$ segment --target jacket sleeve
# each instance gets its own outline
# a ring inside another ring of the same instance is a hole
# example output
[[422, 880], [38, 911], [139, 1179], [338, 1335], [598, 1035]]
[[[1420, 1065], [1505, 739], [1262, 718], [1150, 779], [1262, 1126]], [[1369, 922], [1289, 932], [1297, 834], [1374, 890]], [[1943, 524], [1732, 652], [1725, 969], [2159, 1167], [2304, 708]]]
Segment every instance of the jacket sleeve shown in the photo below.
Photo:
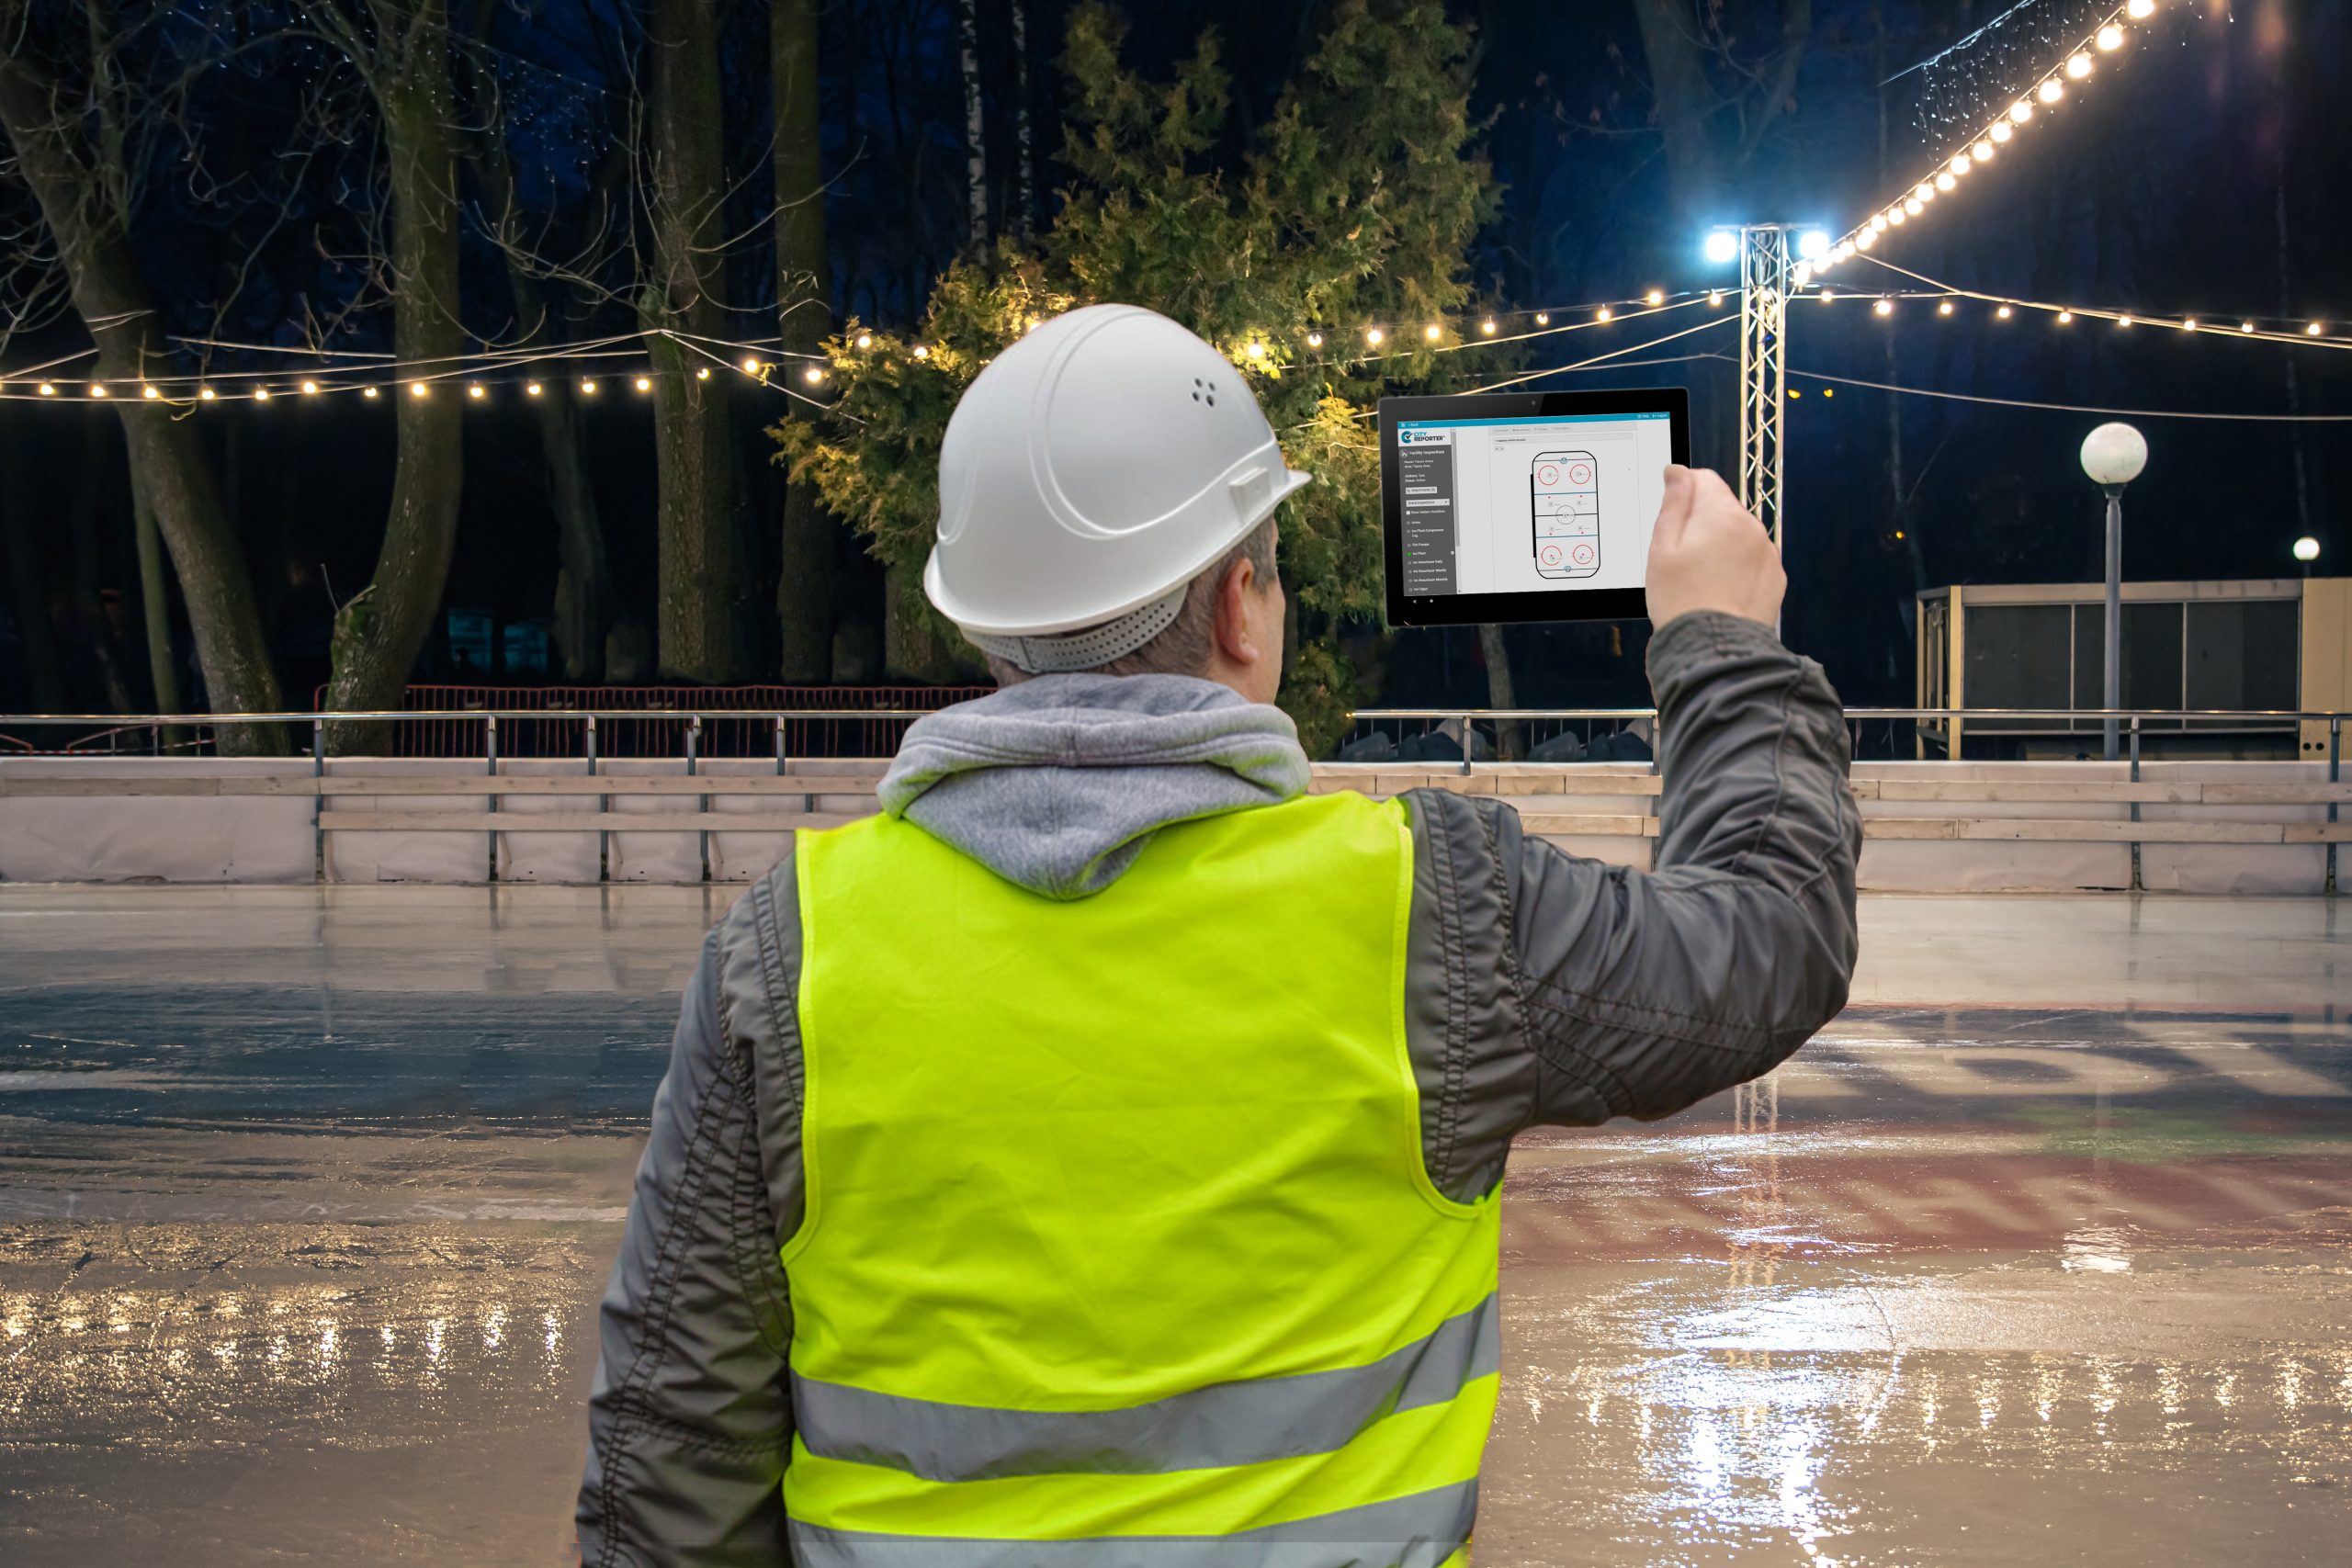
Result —
[[[621, 1249], [601, 1304], [601, 1354], [590, 1397], [588, 1454], [575, 1514], [585, 1568], [775, 1564], [788, 1561], [780, 1482], [792, 1429], [786, 1365], [792, 1315], [778, 1256], [775, 1203], [763, 1165], [758, 1049], [770, 1029], [756, 993], [757, 958], [730, 961], [751, 922], [739, 909], [710, 936], [684, 999], [667, 1074], [657, 1094]], [[729, 968], [753, 971], [752, 997], [730, 982]]]
[[1663, 626], [1650, 643], [1649, 669], [1660, 712], [1660, 837], [1653, 872], [1605, 865], [1523, 835], [1516, 812], [1498, 800], [1418, 791], [1410, 797], [1417, 847], [1417, 919], [1450, 932], [1444, 959], [1423, 969], [1453, 1009], [1491, 1021], [1450, 1049], [1465, 1089], [1441, 1142], [1463, 1191], [1496, 1178], [1510, 1134], [1528, 1124], [1591, 1125], [1616, 1117], [1661, 1118], [1778, 1066], [1844, 1006], [1857, 951], [1855, 875], [1861, 830], [1848, 783], [1849, 755], [1839, 701], [1817, 665], [1788, 651], [1767, 626], [1726, 615], [1698, 612]]

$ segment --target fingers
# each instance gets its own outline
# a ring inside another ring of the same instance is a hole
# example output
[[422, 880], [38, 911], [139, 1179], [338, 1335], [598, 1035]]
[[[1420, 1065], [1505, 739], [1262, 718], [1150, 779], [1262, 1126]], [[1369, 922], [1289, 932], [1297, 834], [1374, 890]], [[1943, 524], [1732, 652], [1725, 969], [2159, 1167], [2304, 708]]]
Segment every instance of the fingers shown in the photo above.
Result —
[[1692, 470], [1681, 465], [1670, 464], [1665, 468], [1661, 508], [1653, 533], [1653, 548], [1670, 548], [1679, 543], [1689, 524], [1695, 491]]

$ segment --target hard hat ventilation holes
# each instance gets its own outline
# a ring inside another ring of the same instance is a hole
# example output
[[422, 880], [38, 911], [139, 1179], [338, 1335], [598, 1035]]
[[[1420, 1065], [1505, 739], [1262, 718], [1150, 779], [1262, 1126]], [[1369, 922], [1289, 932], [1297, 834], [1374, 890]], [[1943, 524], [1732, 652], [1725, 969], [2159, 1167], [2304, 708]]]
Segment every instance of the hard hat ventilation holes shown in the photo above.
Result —
[[1068, 634], [1035, 637], [1000, 636], [964, 629], [963, 636], [984, 653], [1000, 658], [1032, 675], [1096, 669], [1143, 648], [1173, 622], [1183, 604], [1190, 587], [1189, 580], [1165, 595], [1108, 622]]

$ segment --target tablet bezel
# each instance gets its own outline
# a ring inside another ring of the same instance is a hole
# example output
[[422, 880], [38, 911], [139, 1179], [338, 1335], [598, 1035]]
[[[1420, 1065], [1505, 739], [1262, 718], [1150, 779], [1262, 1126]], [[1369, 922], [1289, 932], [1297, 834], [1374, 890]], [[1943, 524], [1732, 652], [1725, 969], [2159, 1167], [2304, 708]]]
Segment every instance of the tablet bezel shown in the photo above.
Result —
[[1383, 398], [1377, 405], [1386, 618], [1392, 627], [1419, 627], [1491, 623], [1511, 624], [1647, 618], [1645, 593], [1643, 588], [1528, 590], [1515, 592], [1434, 595], [1408, 599], [1402, 593], [1402, 515], [1396, 433], [1400, 422], [1433, 419], [1539, 419], [1566, 415], [1669, 414], [1671, 461], [1690, 463], [1690, 420], [1688, 389], [1666, 387], [1562, 392], [1498, 393]]

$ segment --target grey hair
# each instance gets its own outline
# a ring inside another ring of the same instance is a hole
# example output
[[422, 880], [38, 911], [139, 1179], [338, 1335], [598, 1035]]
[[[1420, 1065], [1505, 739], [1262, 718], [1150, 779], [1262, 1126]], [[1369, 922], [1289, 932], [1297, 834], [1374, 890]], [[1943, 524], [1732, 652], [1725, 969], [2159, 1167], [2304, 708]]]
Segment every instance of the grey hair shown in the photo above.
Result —
[[[1251, 563], [1261, 586], [1273, 582], [1275, 570], [1275, 522], [1271, 515], [1207, 569], [1196, 575], [1188, 585], [1183, 603], [1172, 622], [1144, 646], [1084, 673], [1124, 676], [1155, 673], [1203, 676], [1210, 669], [1217, 601], [1231, 568], [1245, 559]], [[987, 655], [987, 665], [1001, 687], [1033, 679], [1031, 674], [1000, 656]]]

